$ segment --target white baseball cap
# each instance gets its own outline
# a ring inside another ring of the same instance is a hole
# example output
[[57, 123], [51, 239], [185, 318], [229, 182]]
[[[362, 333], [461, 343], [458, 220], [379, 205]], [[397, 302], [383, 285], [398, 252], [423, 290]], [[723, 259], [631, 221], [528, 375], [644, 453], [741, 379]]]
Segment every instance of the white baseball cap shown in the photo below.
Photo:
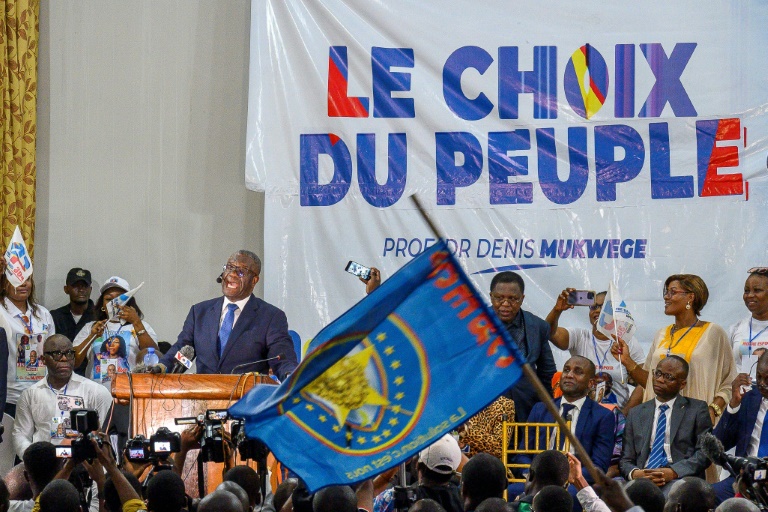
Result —
[[120, 288], [126, 291], [130, 291], [130, 286], [126, 280], [118, 276], [113, 276], [106, 280], [99, 290], [102, 294], [107, 290], [111, 288]]
[[437, 473], [444, 474], [449, 474], [456, 471], [461, 461], [461, 450], [455, 438], [449, 434], [445, 434], [444, 436], [428, 447], [422, 450], [419, 454], [419, 462], [424, 464], [427, 468]]

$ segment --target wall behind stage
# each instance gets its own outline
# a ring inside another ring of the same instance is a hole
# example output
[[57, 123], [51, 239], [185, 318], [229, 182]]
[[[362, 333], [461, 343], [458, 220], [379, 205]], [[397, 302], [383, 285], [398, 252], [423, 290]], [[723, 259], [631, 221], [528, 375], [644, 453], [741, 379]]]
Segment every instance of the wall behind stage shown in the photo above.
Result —
[[113, 274], [122, 275], [132, 285], [147, 282], [136, 298], [160, 339], [175, 340], [191, 304], [221, 294], [215, 279], [229, 254], [242, 246], [263, 253], [263, 194], [246, 191], [242, 171], [246, 122], [250, 4], [247, 0], [191, 0], [175, 1], [100, 0], [71, 2], [41, 2], [39, 88], [37, 221], [35, 272], [39, 300], [51, 309], [68, 302], [62, 290], [67, 270], [75, 265], [91, 269], [95, 279], [93, 297], [95, 301], [100, 283]]

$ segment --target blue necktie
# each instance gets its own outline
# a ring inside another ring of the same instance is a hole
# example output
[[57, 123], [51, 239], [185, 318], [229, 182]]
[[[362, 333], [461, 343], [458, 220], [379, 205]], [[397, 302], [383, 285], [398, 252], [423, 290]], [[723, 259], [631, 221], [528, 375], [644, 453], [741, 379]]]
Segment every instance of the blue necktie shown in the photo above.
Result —
[[768, 456], [768, 413], [763, 422], [760, 439], [757, 456], [760, 458]]
[[222, 356], [230, 335], [233, 328], [235, 311], [239, 308], [236, 304], [230, 303], [227, 307], [227, 311], [218, 333], [220, 344], [220, 357]]
[[664, 404], [659, 407], [659, 412], [654, 440], [646, 467], [650, 469], [664, 467], [668, 464], [667, 456], [664, 450], [666, 427], [667, 422], [665, 413], [669, 406]]
[[[576, 408], [576, 405], [566, 403], [562, 405], [562, 410], [561, 415], [564, 421], [568, 422], [571, 418], [572, 411]], [[565, 433], [561, 432], [560, 440], [558, 450], [562, 451], [564, 450], [566, 437]]]

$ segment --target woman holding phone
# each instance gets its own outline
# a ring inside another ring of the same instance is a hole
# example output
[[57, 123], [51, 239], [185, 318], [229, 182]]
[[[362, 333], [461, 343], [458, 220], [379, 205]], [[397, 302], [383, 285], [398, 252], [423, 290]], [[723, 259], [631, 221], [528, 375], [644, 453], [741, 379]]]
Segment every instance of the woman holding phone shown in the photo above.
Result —
[[[615, 342], [597, 330], [597, 322], [603, 307], [607, 292], [603, 291], [595, 294], [593, 303], [588, 306], [588, 320], [591, 328], [567, 327], [559, 327], [559, 319], [563, 312], [574, 308], [573, 300], [576, 290], [572, 288], [567, 288], [560, 293], [553, 308], [545, 319], [550, 326], [550, 335], [549, 340], [558, 348], [562, 350], [568, 350], [572, 356], [577, 355], [590, 359], [595, 365], [597, 374], [609, 374], [613, 382], [612, 392], [606, 395], [605, 400], [609, 403], [615, 403], [622, 409], [626, 403], [630, 393], [628, 379], [630, 372], [622, 368], [618, 353], [614, 354], [611, 349]], [[639, 344], [634, 338], [628, 339], [628, 351], [632, 359], [642, 361], [645, 357]]]

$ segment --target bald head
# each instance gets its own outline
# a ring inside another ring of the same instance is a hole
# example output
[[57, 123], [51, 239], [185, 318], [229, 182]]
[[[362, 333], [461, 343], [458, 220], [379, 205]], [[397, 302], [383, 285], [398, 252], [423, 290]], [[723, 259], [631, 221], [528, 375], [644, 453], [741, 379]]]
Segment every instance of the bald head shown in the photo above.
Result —
[[44, 352], [47, 352], [55, 350], [68, 350], [72, 348], [72, 341], [64, 335], [60, 334], [55, 334], [50, 336], [45, 340], [44, 345]]
[[9, 500], [29, 500], [33, 498], [32, 490], [29, 483], [24, 475], [24, 464], [20, 463], [12, 468], [4, 477], [4, 481], [9, 491]]
[[722, 502], [715, 510], [715, 512], [760, 512], [760, 508], [749, 500], [742, 498], [737, 498], [730, 498]]
[[198, 512], [247, 512], [242, 507], [241, 501], [231, 492], [223, 490], [217, 490], [202, 499], [198, 506]]
[[216, 490], [221, 490], [229, 492], [236, 496], [240, 500], [243, 511], [248, 511], [251, 505], [249, 497], [247, 493], [241, 486], [236, 483], [232, 481], [224, 481], [218, 486]]

